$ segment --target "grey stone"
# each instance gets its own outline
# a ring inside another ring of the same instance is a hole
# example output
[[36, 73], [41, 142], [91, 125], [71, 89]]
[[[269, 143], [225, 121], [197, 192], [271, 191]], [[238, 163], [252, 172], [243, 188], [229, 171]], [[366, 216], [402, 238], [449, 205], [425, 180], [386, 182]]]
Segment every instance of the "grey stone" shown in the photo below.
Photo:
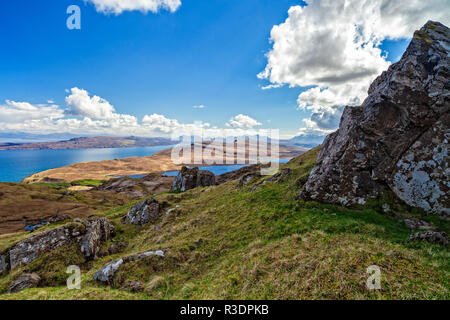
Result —
[[197, 187], [203, 187], [208, 186], [215, 185], [215, 176], [212, 172], [204, 170], [199, 170], [197, 167], [190, 169], [184, 166], [180, 171], [177, 176], [173, 183], [171, 191], [179, 191], [183, 192]]
[[37, 287], [41, 279], [38, 274], [34, 273], [30, 274], [23, 274], [15, 281], [11, 284], [8, 290], [8, 293], [16, 293], [26, 289]]
[[113, 225], [105, 218], [90, 218], [83, 223], [86, 228], [86, 233], [83, 237], [80, 243], [80, 249], [83, 254], [87, 260], [96, 259], [100, 250], [101, 243], [107, 241], [112, 238], [115, 234], [115, 229]]
[[161, 207], [157, 200], [151, 198], [138, 203], [129, 210], [127, 214], [124, 218], [122, 222], [125, 223], [139, 225], [143, 225], [156, 220], [161, 216]]
[[446, 233], [444, 232], [428, 231], [424, 231], [426, 232], [422, 232], [411, 235], [408, 239], [408, 241], [426, 241], [428, 242], [442, 245], [447, 246], [449, 245], [449, 239]]
[[123, 263], [127, 263], [133, 261], [140, 260], [149, 256], [157, 256], [164, 257], [165, 253], [165, 250], [157, 250], [155, 251], [149, 251], [141, 253], [130, 255], [116, 260], [108, 264], [103, 268], [98, 271], [94, 274], [94, 280], [106, 283], [111, 283], [115, 274], [119, 268]]
[[99, 251], [101, 242], [109, 240], [114, 234], [114, 226], [108, 222], [106, 218], [90, 218], [81, 224], [72, 223], [64, 226], [37, 234], [23, 240], [12, 246], [9, 250], [10, 269], [14, 269], [20, 266], [29, 264], [45, 253], [50, 252], [65, 245], [75, 242], [80, 244], [80, 249], [87, 260], [96, 258]]
[[420, 30], [416, 32], [409, 46], [400, 61], [392, 65], [375, 80], [370, 87], [368, 96], [360, 107], [345, 107], [338, 131], [327, 136], [320, 151], [316, 164], [300, 194], [301, 198], [345, 205], [356, 203], [364, 204], [368, 198], [376, 198], [388, 190], [392, 191], [402, 200], [410, 206], [422, 208], [431, 214], [450, 215], [450, 188], [448, 159], [448, 146], [450, 115], [450, 57], [448, 49], [450, 45], [450, 29], [439, 23], [430, 21]]
[[430, 224], [426, 222], [421, 220], [411, 219], [404, 219], [405, 226], [412, 230], [412, 231], [419, 230], [434, 230], [437, 229]]
[[29, 264], [45, 253], [49, 252], [69, 243], [73, 240], [72, 231], [73, 233], [73, 228], [64, 226], [59, 228], [53, 229], [33, 236], [23, 240], [16, 244], [9, 250], [10, 258], [10, 264], [12, 270], [20, 266]]

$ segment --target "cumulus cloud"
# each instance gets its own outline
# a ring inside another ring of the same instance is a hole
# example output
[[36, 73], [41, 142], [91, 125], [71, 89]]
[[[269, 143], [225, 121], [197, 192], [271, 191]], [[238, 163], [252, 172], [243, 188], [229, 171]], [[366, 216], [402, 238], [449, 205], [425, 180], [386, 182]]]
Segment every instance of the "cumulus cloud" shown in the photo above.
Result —
[[192, 107], [195, 109], [203, 109], [207, 107], [203, 105], [202, 105], [196, 105]]
[[226, 126], [234, 128], [249, 129], [251, 129], [262, 124], [258, 122], [258, 121], [246, 115], [240, 114], [230, 119]]
[[[118, 113], [113, 105], [105, 99], [91, 94], [86, 90], [75, 87], [67, 91], [65, 101], [68, 108], [66, 109], [54, 104], [32, 104], [28, 102], [19, 102], [7, 100], [5, 104], [0, 106], [0, 126], [3, 130], [33, 133], [69, 133], [83, 135], [89, 134], [94, 135], [112, 135], [127, 136], [131, 135], [148, 137], [155, 136], [162, 136], [174, 138], [185, 135], [230, 136], [237, 136], [248, 134], [254, 126], [261, 124], [248, 116], [238, 115], [230, 120], [229, 129], [219, 128], [200, 121], [192, 123], [181, 123], [176, 119], [172, 119], [160, 114], [145, 115], [140, 122], [134, 115]], [[251, 134], [256, 134], [252, 130]]]
[[94, 4], [97, 11], [102, 13], [109, 14], [113, 13], [117, 15], [125, 11], [140, 11], [145, 13], [149, 12], [157, 13], [162, 9], [167, 10], [171, 12], [175, 12], [181, 5], [181, 0], [85, 0]]
[[26, 121], [45, 119], [56, 119], [64, 117], [64, 111], [59, 108], [58, 106], [52, 105], [41, 104], [37, 105], [33, 105], [27, 102], [18, 102], [7, 100], [5, 105], [0, 105], [0, 123], [18, 123]]
[[75, 87], [70, 90], [71, 94], [65, 98], [65, 102], [70, 108], [71, 106], [70, 113], [74, 115], [78, 115], [95, 119], [108, 119], [112, 118], [115, 113], [114, 107], [106, 100], [100, 97], [95, 95], [91, 97], [87, 91], [76, 87]]
[[336, 129], [343, 106], [348, 105], [352, 106], [361, 104], [367, 94], [368, 87], [374, 78], [389, 67], [389, 63], [379, 47], [383, 40], [390, 39], [408, 38], [428, 20], [437, 20], [449, 25], [450, 19], [450, 3], [446, 0], [413, 0], [407, 1], [375, 0], [306, 0], [307, 6], [292, 6], [288, 12], [288, 18], [282, 23], [273, 27], [270, 39], [274, 46], [267, 55], [268, 61], [266, 69], [257, 76], [272, 82], [266, 89], [285, 84], [309, 88], [298, 96], [298, 107], [312, 112], [312, 116], [302, 131], [326, 133], [334, 126]]

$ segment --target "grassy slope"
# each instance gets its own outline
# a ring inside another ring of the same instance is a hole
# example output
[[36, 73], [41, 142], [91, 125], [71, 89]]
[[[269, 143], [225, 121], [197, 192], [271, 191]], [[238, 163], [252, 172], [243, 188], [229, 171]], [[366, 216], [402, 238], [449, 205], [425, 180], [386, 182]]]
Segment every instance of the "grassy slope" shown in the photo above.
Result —
[[[116, 223], [118, 231], [116, 238], [130, 243], [126, 252], [83, 265], [83, 286], [81, 291], [70, 291], [63, 287], [67, 265], [80, 263], [80, 259], [77, 248], [66, 248], [39, 259], [30, 265], [0, 278], [0, 292], [5, 291], [9, 283], [23, 271], [37, 271], [43, 278], [45, 284], [55, 287], [26, 290], [17, 294], [0, 296], [5, 299], [259, 299], [449, 299], [449, 249], [426, 243], [407, 243], [408, 230], [395, 219], [381, 214], [373, 209], [350, 210], [337, 206], [297, 201], [298, 191], [313, 165], [318, 150], [314, 150], [285, 164], [295, 171], [279, 183], [266, 183], [255, 191], [249, 191], [252, 185], [240, 188], [235, 181], [215, 187], [200, 188], [180, 194], [161, 194], [156, 198], [167, 203], [167, 208], [180, 207], [158, 223], [161, 229], [155, 231], [154, 224], [141, 227], [120, 225], [120, 220], [132, 204], [117, 208], [106, 213], [109, 219]], [[143, 293], [133, 293], [103, 286], [93, 281], [92, 276], [105, 262], [130, 253], [169, 248], [165, 258], [154, 257], [124, 265], [114, 278], [114, 288], [120, 288], [129, 281], [141, 280], [147, 288]], [[368, 291], [365, 285], [367, 277], [366, 267], [376, 264], [382, 269], [382, 291]], [[448, 229], [448, 224], [439, 223]]]

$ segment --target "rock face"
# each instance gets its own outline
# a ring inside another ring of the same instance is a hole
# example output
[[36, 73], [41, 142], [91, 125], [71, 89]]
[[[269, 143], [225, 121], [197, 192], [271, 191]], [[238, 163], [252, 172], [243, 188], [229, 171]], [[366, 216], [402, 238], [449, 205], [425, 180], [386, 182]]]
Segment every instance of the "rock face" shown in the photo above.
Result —
[[141, 202], [132, 207], [124, 218], [122, 222], [132, 224], [139, 225], [143, 225], [155, 220], [161, 216], [161, 207], [157, 200], [152, 198]]
[[8, 293], [16, 293], [26, 289], [37, 287], [41, 279], [36, 273], [31, 273], [33, 274], [23, 274], [15, 281], [11, 284], [8, 290]]
[[105, 218], [91, 218], [83, 223], [86, 228], [86, 233], [83, 237], [80, 243], [80, 249], [83, 254], [87, 260], [96, 259], [99, 252], [101, 243], [110, 239], [115, 235], [115, 229], [113, 225]]
[[212, 172], [208, 171], [200, 171], [197, 167], [190, 169], [186, 167], [182, 167], [182, 168], [173, 183], [171, 191], [179, 191], [183, 192], [197, 187], [201, 187], [215, 185], [215, 176]]
[[20, 266], [29, 264], [35, 260], [41, 255], [70, 243], [73, 239], [81, 234], [84, 230], [80, 227], [70, 225], [70, 227], [65, 226], [44, 232], [28, 238], [14, 245], [9, 251], [11, 269], [14, 269]]
[[[63, 246], [74, 242], [79, 243], [81, 251], [87, 260], [96, 258], [99, 251], [101, 242], [109, 240], [115, 234], [114, 226], [108, 222], [106, 218], [98, 218], [94, 217], [87, 220], [82, 223], [72, 223], [61, 227], [37, 234], [21, 241], [9, 248], [6, 253], [0, 255], [0, 273], [21, 266], [29, 264], [44, 254], [52, 251]], [[9, 258], [9, 266], [8, 263], [8, 256]]]
[[450, 176], [448, 152], [450, 109], [450, 29], [439, 23], [430, 21], [420, 30], [415, 32], [414, 37], [401, 60], [393, 65], [373, 82], [369, 90], [369, 94], [361, 107], [346, 107], [343, 113], [339, 129], [326, 138], [315, 165], [299, 197], [330, 203], [338, 203], [344, 205], [355, 203], [365, 203], [367, 198], [376, 198], [387, 190], [392, 190], [396, 195], [410, 206], [423, 208], [430, 213], [449, 216], [450, 212]]

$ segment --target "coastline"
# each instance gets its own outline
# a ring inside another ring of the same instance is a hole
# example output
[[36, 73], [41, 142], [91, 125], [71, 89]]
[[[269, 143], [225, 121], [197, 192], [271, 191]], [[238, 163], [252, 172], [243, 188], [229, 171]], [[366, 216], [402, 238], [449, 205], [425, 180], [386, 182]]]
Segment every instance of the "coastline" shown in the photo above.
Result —
[[[144, 175], [152, 173], [163, 173], [169, 171], [178, 171], [183, 165], [177, 165], [172, 162], [171, 155], [172, 147], [158, 152], [151, 156], [139, 157], [130, 157], [119, 159], [76, 163], [65, 166], [34, 173], [22, 179], [22, 183], [32, 184], [46, 182], [50, 183], [57, 182], [69, 182], [92, 179], [95, 180], [109, 180], [117, 176]], [[279, 159], [283, 159], [292, 158], [306, 152], [302, 148], [280, 145]], [[200, 166], [205, 166], [218, 165], [205, 163]], [[235, 155], [241, 153], [237, 149]], [[248, 152], [248, 146], [245, 151]], [[206, 144], [204, 148], [208, 148]], [[188, 163], [185, 165], [192, 165]]]

